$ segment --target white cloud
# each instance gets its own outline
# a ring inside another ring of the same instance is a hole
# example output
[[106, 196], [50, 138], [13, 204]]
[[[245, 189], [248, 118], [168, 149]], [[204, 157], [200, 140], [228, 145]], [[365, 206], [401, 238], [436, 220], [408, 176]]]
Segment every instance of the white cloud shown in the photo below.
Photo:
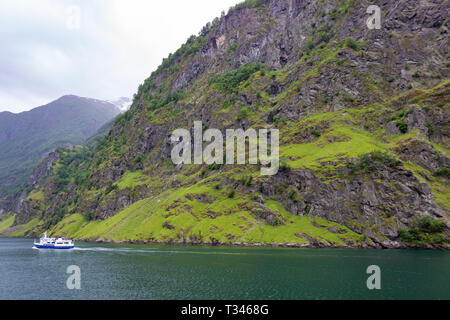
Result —
[[[0, 39], [2, 46], [0, 53], [0, 111], [8, 110], [14, 112], [24, 111], [51, 101], [66, 93], [101, 99], [110, 99], [122, 96], [131, 97], [138, 87], [170, 52], [174, 52], [191, 34], [197, 34], [203, 26], [240, 0], [170, 0], [162, 1], [140, 0], [1, 0], [0, 5]], [[74, 10], [69, 9], [74, 6], [79, 6], [81, 14], [78, 28], [67, 28], [74, 25]]]

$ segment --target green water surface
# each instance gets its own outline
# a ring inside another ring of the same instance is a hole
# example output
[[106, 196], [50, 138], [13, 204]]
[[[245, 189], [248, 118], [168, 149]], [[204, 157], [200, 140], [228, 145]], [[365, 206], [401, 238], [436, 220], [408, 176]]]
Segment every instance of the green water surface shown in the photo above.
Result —
[[[32, 239], [0, 239], [0, 299], [221, 299], [440, 299], [450, 299], [450, 251], [402, 250], [317, 249], [251, 248], [225, 247], [181, 247], [138, 245], [116, 245], [76, 243], [77, 248], [69, 251], [42, 250], [32, 249]], [[79, 265], [81, 273], [81, 290], [69, 290], [66, 285], [67, 277], [66, 270], [69, 265]], [[368, 290], [366, 268], [371, 265], [378, 265], [381, 270], [381, 290]]]

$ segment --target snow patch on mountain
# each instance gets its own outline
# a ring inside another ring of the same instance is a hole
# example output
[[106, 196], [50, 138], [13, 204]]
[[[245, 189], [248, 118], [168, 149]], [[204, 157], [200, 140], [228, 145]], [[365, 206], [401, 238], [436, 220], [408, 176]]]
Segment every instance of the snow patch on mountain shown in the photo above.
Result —
[[120, 98], [109, 100], [106, 101], [114, 105], [118, 108], [119, 108], [121, 112], [125, 112], [128, 111], [131, 106], [132, 102], [133, 101], [129, 98], [125, 97], [120, 97]]

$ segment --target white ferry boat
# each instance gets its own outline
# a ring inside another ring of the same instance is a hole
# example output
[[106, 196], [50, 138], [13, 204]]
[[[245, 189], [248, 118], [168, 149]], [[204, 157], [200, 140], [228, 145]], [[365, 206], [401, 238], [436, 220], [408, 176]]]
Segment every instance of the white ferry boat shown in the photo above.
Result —
[[74, 244], [73, 240], [65, 239], [61, 237], [59, 238], [49, 238], [48, 239], [47, 234], [46, 231], [42, 237], [41, 237], [39, 242], [34, 242], [34, 247], [40, 249], [72, 249], [74, 248]]

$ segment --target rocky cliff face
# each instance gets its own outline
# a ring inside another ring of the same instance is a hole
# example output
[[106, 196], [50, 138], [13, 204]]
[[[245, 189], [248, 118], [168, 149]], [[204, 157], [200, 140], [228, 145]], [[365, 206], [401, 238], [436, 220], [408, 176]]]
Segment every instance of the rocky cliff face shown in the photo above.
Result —
[[[53, 232], [86, 239], [211, 243], [268, 243], [323, 246], [352, 246], [397, 247], [414, 246], [447, 247], [449, 231], [449, 98], [448, 5], [440, 1], [378, 1], [382, 11], [382, 29], [369, 30], [366, 25], [368, 4], [358, 1], [323, 1], [279, 0], [275, 1], [247, 1], [204, 28], [198, 37], [192, 37], [175, 53], [169, 56], [139, 89], [130, 111], [120, 116], [106, 138], [93, 147], [62, 152], [53, 174], [33, 187], [35, 192], [44, 193], [37, 207], [23, 206], [16, 216], [17, 225], [37, 216], [42, 217], [37, 227], [21, 229], [24, 235], [52, 227]], [[228, 128], [280, 128], [280, 151], [282, 165], [278, 174], [271, 177], [259, 175], [259, 166], [173, 165], [169, 157], [172, 149], [171, 134], [177, 128], [193, 128], [193, 121], [202, 121], [204, 128], [217, 128], [224, 132]], [[36, 202], [35, 196], [25, 201]]]

